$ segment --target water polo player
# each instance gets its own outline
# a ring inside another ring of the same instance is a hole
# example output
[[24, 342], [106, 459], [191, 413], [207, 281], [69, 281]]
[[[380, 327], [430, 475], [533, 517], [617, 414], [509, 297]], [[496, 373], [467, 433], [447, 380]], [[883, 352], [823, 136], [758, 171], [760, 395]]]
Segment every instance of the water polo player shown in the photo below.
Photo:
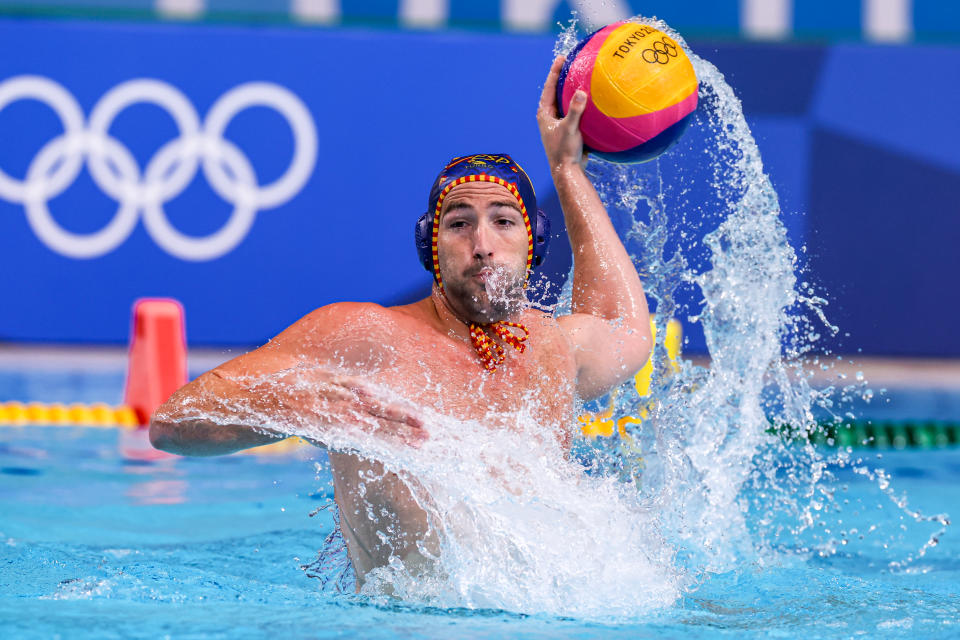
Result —
[[578, 125], [586, 100], [579, 91], [564, 118], [557, 118], [556, 90], [562, 59], [554, 61], [537, 110], [540, 132], [574, 252], [572, 314], [556, 318], [525, 305], [524, 289], [529, 271], [543, 259], [547, 223], [537, 209], [534, 188], [520, 166], [508, 155], [484, 154], [458, 157], [444, 167], [430, 191], [428, 211], [416, 223], [417, 251], [434, 280], [431, 296], [410, 305], [386, 308], [370, 303], [345, 302], [322, 307], [304, 317], [261, 348], [223, 364], [179, 389], [153, 416], [150, 434], [155, 447], [184, 455], [218, 455], [274, 441], [293, 433], [307, 433], [320, 446], [328, 446], [343, 535], [360, 584], [369, 571], [398, 559], [411, 568], [423, 561], [421, 551], [435, 544], [424, 511], [413, 498], [406, 483], [374, 462], [336, 446], [339, 434], [360, 430], [402, 445], [419, 446], [432, 435], [427, 414], [482, 421], [492, 429], [508, 429], [532, 401], [540, 423], [564, 443], [574, 423], [575, 398], [595, 398], [631, 376], [645, 363], [651, 349], [650, 322], [641, 282], [581, 164], [583, 141]]

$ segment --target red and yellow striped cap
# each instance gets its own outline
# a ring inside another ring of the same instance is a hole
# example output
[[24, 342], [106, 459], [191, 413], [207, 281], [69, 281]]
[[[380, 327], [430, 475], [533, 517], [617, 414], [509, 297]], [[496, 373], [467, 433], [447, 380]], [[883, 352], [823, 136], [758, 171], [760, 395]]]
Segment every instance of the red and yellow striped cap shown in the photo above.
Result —
[[[530, 179], [520, 166], [508, 154], [477, 154], [453, 158], [445, 167], [436, 180], [430, 192], [428, 208], [428, 216], [432, 211], [433, 217], [430, 239], [430, 261], [436, 282], [442, 288], [443, 284], [439, 269], [438, 242], [440, 215], [444, 199], [454, 187], [469, 182], [490, 182], [503, 186], [517, 199], [528, 236], [527, 270], [529, 271], [533, 263], [535, 246], [534, 237], [529, 211], [536, 212], [536, 195]], [[421, 261], [427, 263], [426, 256], [421, 256]]]

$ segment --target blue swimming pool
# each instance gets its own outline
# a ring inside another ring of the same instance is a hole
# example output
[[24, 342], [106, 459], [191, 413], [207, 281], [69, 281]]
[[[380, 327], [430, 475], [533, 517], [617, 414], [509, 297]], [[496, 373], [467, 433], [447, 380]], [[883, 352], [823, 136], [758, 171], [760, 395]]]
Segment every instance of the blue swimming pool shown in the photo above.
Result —
[[[876, 482], [847, 469], [833, 469], [840, 504], [854, 505], [831, 517], [843, 520], [846, 531], [880, 529], [848, 545], [816, 546], [785, 533], [773, 541], [773, 553], [731, 571], [701, 576], [698, 586], [669, 607], [631, 615], [571, 617], [477, 609], [428, 607], [335, 592], [301, 569], [314, 559], [334, 525], [329, 505], [331, 489], [322, 451], [304, 450], [277, 456], [236, 455], [222, 458], [149, 460], [143, 434], [111, 429], [4, 427], [0, 431], [0, 622], [5, 637], [320, 637], [675, 637], [956, 637], [960, 632], [960, 538], [951, 527], [923, 557], [895, 566], [923, 546], [939, 525], [913, 522], [876, 492]], [[908, 496], [910, 509], [931, 513], [956, 511], [960, 501], [960, 449], [872, 453], [867, 463], [889, 472], [896, 496]], [[110, 388], [119, 380], [115, 375], [75, 377], [73, 385], [56, 374], [49, 380], [64, 401], [91, 400], [85, 394]], [[42, 388], [42, 375], [31, 383], [22, 374], [19, 388]]]

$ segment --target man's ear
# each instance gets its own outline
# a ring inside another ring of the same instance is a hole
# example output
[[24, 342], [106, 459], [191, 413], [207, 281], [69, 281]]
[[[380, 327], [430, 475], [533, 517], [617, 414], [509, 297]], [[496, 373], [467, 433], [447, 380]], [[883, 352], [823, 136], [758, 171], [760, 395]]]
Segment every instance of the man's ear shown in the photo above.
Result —
[[424, 268], [429, 272], [433, 272], [432, 241], [432, 230], [433, 216], [428, 212], [419, 217], [415, 225], [415, 243], [419, 259]]

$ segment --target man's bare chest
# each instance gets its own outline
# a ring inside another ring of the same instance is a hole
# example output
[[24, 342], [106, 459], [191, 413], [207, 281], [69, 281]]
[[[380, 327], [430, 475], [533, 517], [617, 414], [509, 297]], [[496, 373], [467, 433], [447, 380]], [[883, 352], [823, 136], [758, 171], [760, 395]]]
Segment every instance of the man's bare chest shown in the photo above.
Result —
[[565, 344], [558, 344], [548, 336], [538, 336], [540, 340], [535, 340], [521, 353], [508, 345], [504, 345], [504, 359], [493, 372], [486, 371], [474, 347], [455, 337], [434, 340], [427, 351], [401, 356], [397, 365], [384, 372], [385, 382], [395, 389], [402, 389], [404, 396], [419, 405], [458, 419], [483, 419], [495, 416], [508, 416], [522, 412], [556, 424], [572, 417], [576, 370]]

